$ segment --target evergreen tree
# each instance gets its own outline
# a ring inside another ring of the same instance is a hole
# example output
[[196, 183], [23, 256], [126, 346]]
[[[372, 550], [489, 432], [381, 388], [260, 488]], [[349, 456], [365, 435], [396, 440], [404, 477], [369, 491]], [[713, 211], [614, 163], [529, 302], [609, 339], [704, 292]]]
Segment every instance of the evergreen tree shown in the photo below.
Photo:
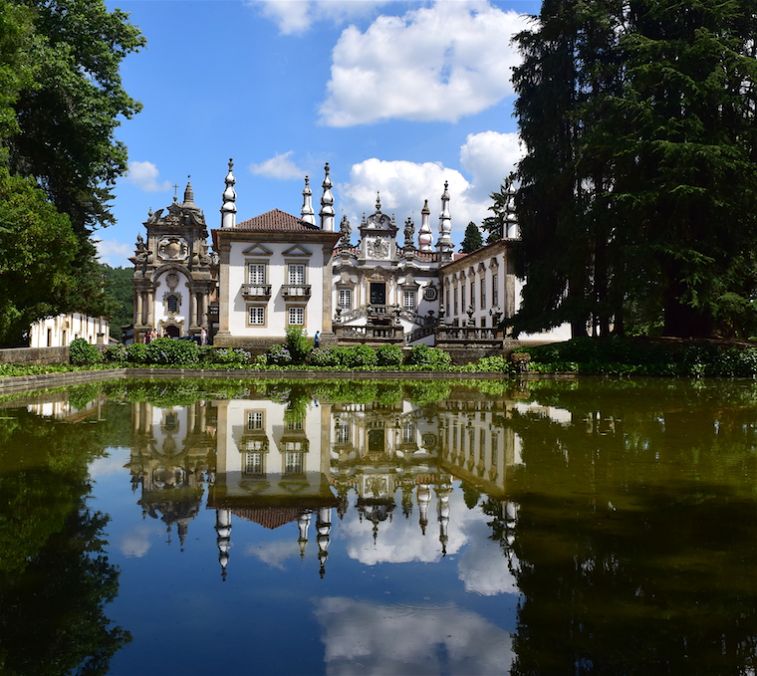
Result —
[[483, 246], [483, 241], [481, 232], [476, 224], [472, 220], [468, 225], [465, 232], [464, 238], [461, 244], [460, 252], [465, 253], [472, 253]]

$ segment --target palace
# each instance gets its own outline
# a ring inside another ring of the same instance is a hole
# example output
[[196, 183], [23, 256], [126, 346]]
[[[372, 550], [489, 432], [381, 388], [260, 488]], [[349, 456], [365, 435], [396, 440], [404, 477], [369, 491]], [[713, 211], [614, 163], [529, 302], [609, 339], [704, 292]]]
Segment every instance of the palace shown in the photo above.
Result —
[[[404, 219], [400, 244], [395, 217], [384, 212], [378, 192], [372, 214], [361, 217], [356, 244], [352, 240], [352, 226], [345, 215], [336, 229], [330, 167], [326, 163], [317, 222], [310, 183], [306, 175], [299, 217], [277, 209], [237, 222], [236, 181], [230, 159], [222, 199], [220, 228], [211, 230], [213, 252], [208, 249], [208, 229], [203, 213], [195, 203], [191, 183], [187, 184], [183, 200], [148, 215], [145, 239], [138, 235], [134, 257], [134, 312], [135, 340], [144, 341], [147, 335], [198, 336], [220, 346], [240, 346], [263, 349], [284, 339], [288, 327], [300, 327], [311, 337], [318, 333], [323, 344], [356, 342], [410, 344], [416, 342], [451, 346], [487, 345], [500, 348], [504, 337], [499, 327], [501, 320], [512, 316], [520, 303], [520, 283], [514, 275], [510, 253], [518, 238], [517, 225], [510, 219], [500, 239], [469, 255], [455, 253], [451, 235], [450, 197], [447, 181], [443, 188], [435, 242], [428, 198], [422, 201], [418, 233], [412, 216]], [[564, 329], [531, 338], [558, 340], [571, 337]]]

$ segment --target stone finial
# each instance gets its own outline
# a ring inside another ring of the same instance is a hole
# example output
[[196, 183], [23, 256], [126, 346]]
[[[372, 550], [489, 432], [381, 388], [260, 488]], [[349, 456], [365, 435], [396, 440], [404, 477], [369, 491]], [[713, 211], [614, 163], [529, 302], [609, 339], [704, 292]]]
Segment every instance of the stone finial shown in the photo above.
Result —
[[381, 213], [381, 204], [380, 193], [381, 192], [377, 191], [376, 196], [376, 200], [375, 205], [376, 213]]
[[315, 216], [312, 204], [312, 192], [310, 185], [309, 176], [305, 176], [304, 183], [304, 188], [302, 192], [303, 198], [303, 203], [301, 211], [301, 219], [306, 222], [315, 225]]
[[412, 218], [408, 217], [405, 221], [404, 228], [404, 244], [405, 248], [415, 248], [414, 239], [415, 229], [415, 225]]
[[222, 219], [221, 228], [234, 227], [236, 223], [236, 215], [237, 209], [236, 205], [235, 178], [233, 174], [233, 160], [231, 157], [228, 162], [228, 172], [225, 178], [225, 189], [222, 195], [222, 206], [221, 211]]
[[334, 198], [331, 190], [332, 186], [332, 182], [330, 178], [330, 167], [328, 161], [324, 166], [324, 170], [325, 176], [322, 184], [323, 192], [321, 199], [321, 208], [320, 213], [321, 229], [330, 232], [334, 231], [334, 220], [335, 216], [334, 207]]
[[194, 206], [194, 196], [193, 189], [191, 183], [191, 176], [188, 176], [188, 180], [184, 192], [183, 200], [183, 204], [186, 205]]
[[432, 233], [430, 225], [430, 211], [428, 203], [428, 199], [425, 199], [421, 214], [421, 225], [419, 233], [419, 249], [424, 252], [430, 252], [432, 248]]
[[449, 210], [449, 204], [450, 198], [448, 190], [448, 181], [445, 180], [443, 193], [441, 197], [441, 213], [439, 218], [440, 222], [440, 235], [437, 246], [442, 253], [448, 254], [452, 252], [453, 246], [451, 238], [451, 218]]

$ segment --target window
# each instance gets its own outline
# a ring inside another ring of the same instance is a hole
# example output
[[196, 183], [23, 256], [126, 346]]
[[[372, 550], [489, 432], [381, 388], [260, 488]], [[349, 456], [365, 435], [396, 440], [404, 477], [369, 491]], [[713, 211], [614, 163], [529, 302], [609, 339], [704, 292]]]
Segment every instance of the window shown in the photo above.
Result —
[[480, 308], [483, 310], [486, 306], [486, 286], [485, 279], [482, 278], [480, 281]]
[[493, 306], [497, 306], [499, 304], [498, 289], [498, 270], [493, 268], [492, 273], [492, 302]]
[[348, 288], [340, 288], [338, 294], [338, 307], [345, 309], [352, 309], [352, 290]]
[[470, 304], [473, 309], [475, 309], [475, 284], [472, 280], [470, 283]]
[[286, 452], [285, 459], [284, 474], [300, 474], [303, 472], [304, 462], [303, 453], [299, 452]]
[[263, 411], [247, 411], [247, 430], [249, 431], [262, 430], [264, 422]]
[[169, 313], [177, 313], [179, 304], [178, 299], [176, 295], [171, 294], [166, 298], [167, 309]]
[[403, 443], [410, 444], [414, 442], [416, 432], [415, 427], [412, 423], [404, 425], [402, 433]]
[[291, 285], [301, 285], [305, 284], [305, 265], [301, 264], [290, 264], [288, 270], [288, 283]]
[[249, 325], [254, 326], [261, 326], [265, 325], [265, 307], [261, 306], [249, 306], [248, 311], [248, 315]]
[[403, 307], [407, 309], [414, 309], [416, 306], [416, 292], [413, 290], [403, 290]]
[[303, 429], [303, 424], [301, 420], [299, 421], [291, 421], [287, 423], [287, 430], [290, 431], [302, 431]]
[[288, 307], [288, 324], [291, 326], [300, 326], [304, 325], [304, 307]]
[[266, 264], [262, 263], [248, 263], [248, 284], [255, 285], [264, 285], [266, 282]]
[[454, 314], [457, 315], [458, 313], [458, 297], [459, 295], [457, 286], [455, 286], [454, 291]]
[[48, 328], [47, 331], [47, 347], [51, 347], [52, 345], [52, 329]]
[[335, 427], [336, 443], [341, 444], [345, 444], [349, 443], [350, 439], [350, 429], [348, 425], [344, 424], [340, 424]]
[[248, 453], [250, 452], [244, 454], [243, 474], [248, 475], [255, 475], [259, 476], [264, 474], [264, 454], [260, 452]]
[[462, 312], [465, 312], [466, 308], [466, 291], [465, 282], [463, 281], [460, 286], [461, 296], [461, 308]]

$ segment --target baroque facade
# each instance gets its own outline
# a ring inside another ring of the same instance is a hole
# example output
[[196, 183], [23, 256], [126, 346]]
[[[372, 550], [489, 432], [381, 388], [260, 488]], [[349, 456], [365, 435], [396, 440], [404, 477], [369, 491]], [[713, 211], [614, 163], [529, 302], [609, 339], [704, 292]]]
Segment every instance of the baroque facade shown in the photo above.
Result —
[[[520, 300], [520, 284], [513, 274], [510, 253], [519, 236], [511, 212], [500, 238], [470, 255], [454, 253], [449, 187], [444, 183], [436, 237], [433, 232], [428, 198], [422, 202], [418, 231], [412, 216], [404, 219], [401, 244], [395, 216], [384, 212], [379, 193], [371, 215], [363, 215], [357, 228], [358, 242], [352, 242], [352, 226], [345, 215], [336, 229], [330, 166], [326, 163], [317, 221], [309, 179], [306, 175], [299, 217], [277, 209], [237, 222], [236, 180], [230, 159], [222, 198], [221, 227], [211, 230], [214, 253], [208, 253], [206, 222], [188, 183], [183, 201], [150, 215], [146, 222], [147, 242], [138, 236], [135, 254], [135, 335], [144, 337], [147, 332], [173, 336], [195, 336], [205, 331], [216, 345], [261, 348], [283, 340], [289, 327], [299, 327], [310, 337], [318, 334], [323, 342], [462, 344], [483, 343], [501, 347], [503, 336], [498, 322], [515, 314]], [[531, 338], [547, 340], [569, 337], [555, 332]]]

